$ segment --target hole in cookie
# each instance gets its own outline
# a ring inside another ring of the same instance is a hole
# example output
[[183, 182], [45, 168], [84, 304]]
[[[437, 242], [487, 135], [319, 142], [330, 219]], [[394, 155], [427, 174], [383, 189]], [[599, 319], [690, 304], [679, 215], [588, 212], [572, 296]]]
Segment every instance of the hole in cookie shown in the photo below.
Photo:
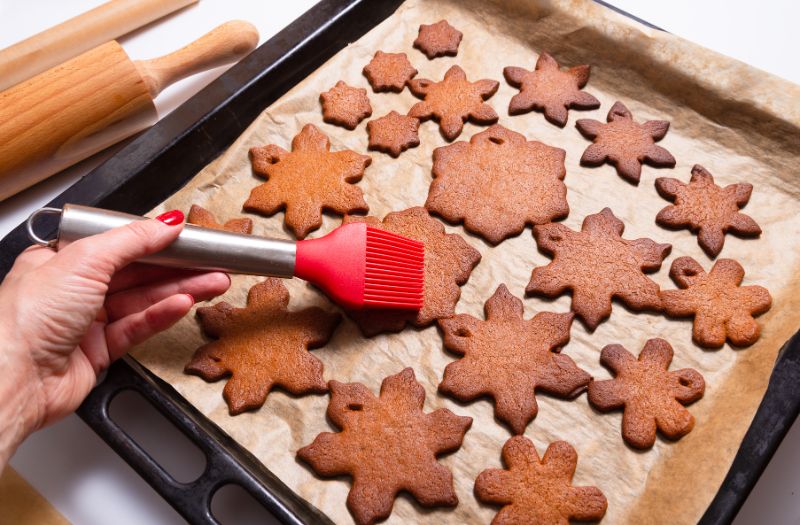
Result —
[[680, 379], [679, 377], [679, 382], [682, 386], [686, 387], [690, 387], [691, 385], [691, 381], [685, 378], [681, 377]]
[[217, 363], [221, 362], [221, 358], [219, 356], [215, 356], [214, 355], [210, 356], [211, 360]]
[[693, 269], [687, 269], [684, 271], [684, 275], [688, 277], [692, 277], [697, 275], [697, 270]]
[[279, 159], [280, 158], [272, 156], [274, 157], [269, 157], [268, 160], [269, 164], [277, 164], [279, 161]]
[[351, 403], [347, 405], [347, 409], [353, 411], [359, 411], [363, 410], [363, 405], [358, 403]]
[[497, 137], [491, 137], [489, 138], [490, 142], [491, 142], [495, 144], [501, 145], [504, 143], [504, 139]]
[[558, 234], [553, 234], [549, 236], [549, 239], [554, 242], [559, 242], [562, 240], [562, 236]]
[[471, 332], [467, 329], [465, 328], [460, 328], [455, 331], [455, 335], [459, 337], [467, 337], [471, 336]]

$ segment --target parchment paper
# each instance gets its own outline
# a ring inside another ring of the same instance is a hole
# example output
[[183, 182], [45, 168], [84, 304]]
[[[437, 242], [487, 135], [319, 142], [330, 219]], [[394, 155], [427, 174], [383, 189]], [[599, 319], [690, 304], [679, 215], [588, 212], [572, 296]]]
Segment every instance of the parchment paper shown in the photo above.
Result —
[[[452, 64], [462, 65], [471, 81], [487, 77], [501, 82], [499, 92], [488, 101], [501, 116], [499, 123], [528, 137], [565, 149], [570, 216], [563, 223], [577, 230], [585, 216], [608, 206], [626, 223], [625, 238], [647, 237], [672, 244], [674, 249], [654, 278], [665, 289], [675, 288], [667, 274], [674, 258], [689, 254], [709, 270], [712, 263], [688, 231], [669, 231], [655, 225], [654, 216], [669, 203], [658, 196], [652, 183], [658, 175], [688, 180], [692, 165], [700, 163], [713, 173], [719, 185], [748, 181], [756, 187], [746, 210], [765, 230], [758, 240], [728, 237], [721, 256], [740, 260], [746, 271], [745, 283], [765, 285], [773, 296], [773, 308], [758, 320], [764, 328], [760, 341], [748, 349], [703, 350], [691, 343], [691, 320], [676, 321], [652, 314], [634, 314], [615, 302], [612, 317], [591, 334], [576, 320], [565, 352], [597, 379], [610, 377], [599, 363], [599, 350], [608, 343], [620, 343], [637, 355], [647, 338], [665, 337], [676, 349], [672, 368], [694, 367], [704, 375], [708, 387], [704, 398], [689, 408], [696, 418], [695, 430], [678, 442], [659, 440], [650, 451], [638, 452], [625, 446], [620, 436], [621, 412], [602, 415], [591, 410], [584, 394], [572, 402], [539, 395], [540, 413], [525, 431], [542, 454], [550, 441], [563, 439], [575, 446], [580, 457], [574, 483], [598, 485], [610, 501], [604, 523], [695, 523], [717, 492], [764, 392], [779, 348], [800, 326], [800, 290], [799, 275], [800, 185], [795, 157], [800, 151], [800, 89], [793, 84], [664, 33], [646, 28], [589, 1], [500, 2], [441, 0], [410, 0], [388, 19], [341, 52], [270, 107], [223, 154], [153, 213], [198, 203], [224, 219], [241, 214], [241, 206], [252, 188], [263, 181], [252, 174], [247, 149], [272, 142], [285, 148], [305, 123], [314, 123], [329, 135], [334, 148], [367, 152], [366, 120], [352, 132], [322, 122], [318, 96], [341, 79], [354, 86], [369, 87], [361, 71], [376, 50], [406, 52], [422, 78], [439, 80]], [[435, 327], [364, 339], [350, 320], [345, 320], [327, 346], [314, 352], [324, 362], [326, 379], [362, 382], [376, 392], [383, 378], [411, 365], [427, 391], [426, 411], [442, 407], [475, 418], [460, 450], [440, 460], [454, 471], [458, 508], [423, 512], [409, 497], [399, 497], [388, 523], [488, 523], [497, 509], [478, 504], [472, 493], [474, 480], [482, 469], [500, 466], [500, 449], [511, 433], [493, 418], [493, 405], [487, 400], [462, 405], [436, 393], [445, 365], [456, 358], [445, 352]], [[338, 523], [353, 523], [344, 503], [350, 486], [346, 479], [322, 480], [295, 460], [295, 451], [332, 427], [325, 417], [328, 396], [293, 397], [274, 390], [261, 410], [231, 418], [221, 394], [224, 381], [211, 384], [181, 371], [195, 349], [205, 341], [192, 315], [138, 349], [134, 356], [165, 380], [249, 450], [290, 487]], [[573, 126], [578, 117], [602, 120], [615, 100], [624, 101], [638, 121], [663, 118], [673, 124], [661, 144], [677, 157], [676, 169], [658, 170], [645, 166], [638, 188], [622, 180], [608, 164], [596, 169], [578, 166], [587, 142]], [[603, 101], [598, 111], [571, 111], [564, 130], [547, 123], [540, 113], [508, 117], [508, 99], [517, 92], [502, 79], [504, 65], [532, 68], [540, 51], [547, 50], [565, 67], [588, 62], [593, 70], [587, 90]], [[374, 216], [424, 203], [429, 188], [432, 149], [445, 144], [434, 122], [421, 125], [421, 146], [404, 153], [396, 160], [377, 152], [360, 185]], [[494, 248], [455, 225], [447, 230], [460, 233], [484, 256], [465, 286], [456, 311], [483, 318], [483, 304], [501, 282], [521, 297], [532, 268], [550, 261], [537, 251], [530, 229]], [[430, 61], [411, 46], [420, 23], [433, 23], [443, 17], [465, 34], [457, 56]], [[406, 89], [401, 95], [370, 92], [374, 119], [393, 109], [404, 113], [416, 100]], [[314, 304], [335, 308], [328, 300], [300, 280], [287, 281], [295, 310]], [[255, 217], [255, 234], [288, 238], [281, 213], [271, 218]], [[538, 311], [569, 311], [569, 296], [553, 301], [525, 298], [526, 318]], [[237, 276], [224, 299], [240, 307], [256, 278]], [[340, 224], [339, 217], [326, 216], [320, 236]], [[485, 128], [468, 124], [458, 140], [465, 140]]]

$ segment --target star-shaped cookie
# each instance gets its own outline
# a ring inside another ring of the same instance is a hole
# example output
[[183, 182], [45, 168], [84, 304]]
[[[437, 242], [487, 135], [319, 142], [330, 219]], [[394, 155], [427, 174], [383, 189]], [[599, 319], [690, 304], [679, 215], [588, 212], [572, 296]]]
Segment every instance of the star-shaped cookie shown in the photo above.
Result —
[[327, 312], [317, 307], [296, 311], [288, 311], [289, 293], [279, 278], [269, 278], [249, 289], [246, 308], [235, 308], [226, 302], [196, 309], [204, 333], [215, 340], [199, 348], [185, 368], [185, 372], [197, 375], [208, 381], [215, 381], [230, 376], [222, 392], [232, 416], [263, 405], [270, 390], [276, 385], [293, 394], [323, 393], [328, 390], [322, 376], [323, 364], [307, 350], [325, 345], [341, 319], [340, 314]]
[[413, 43], [413, 46], [421, 51], [430, 59], [443, 56], [456, 56], [463, 34], [450, 25], [446, 20], [440, 20], [438, 23], [428, 25], [424, 24], [420, 25], [418, 36]]
[[686, 184], [674, 178], [657, 178], [655, 184], [658, 192], [662, 197], [675, 203], [662, 209], [656, 217], [656, 223], [671, 228], [688, 228], [698, 235], [698, 243], [711, 258], [716, 257], [722, 250], [727, 232], [750, 237], [761, 235], [761, 228], [753, 219], [739, 211], [749, 200], [753, 188], [751, 184], [745, 183], [732, 184], [723, 188], [715, 184], [713, 176], [699, 164], [692, 168], [690, 183]]
[[520, 67], [507, 67], [502, 71], [509, 85], [520, 89], [520, 93], [513, 96], [509, 105], [509, 115], [523, 114], [535, 109], [543, 111], [546, 119], [557, 126], [564, 127], [567, 122], [569, 108], [589, 110], [600, 107], [600, 101], [590, 94], [581, 90], [588, 81], [590, 73], [590, 65], [580, 65], [562, 71], [558, 63], [548, 54], [543, 52], [538, 58], [534, 72]]
[[414, 79], [408, 82], [410, 91], [416, 96], [425, 100], [414, 104], [407, 115], [424, 120], [432, 118], [438, 121], [442, 135], [449, 141], [453, 140], [461, 133], [464, 123], [468, 120], [478, 124], [491, 124], [497, 121], [499, 117], [493, 108], [484, 102], [496, 92], [499, 86], [497, 81], [485, 79], [474, 82], [469, 82], [464, 71], [455, 64], [446, 72], [443, 80], [437, 83], [427, 79]]
[[469, 142], [459, 142], [435, 149], [433, 155], [433, 177], [425, 208], [451, 222], [463, 222], [465, 229], [481, 236], [494, 245], [522, 232], [526, 224], [541, 224], [565, 218], [569, 212], [566, 196], [567, 189], [563, 181], [566, 173], [564, 165], [565, 151], [536, 141], [527, 141], [525, 137], [500, 125], [494, 125], [484, 131], [472, 136]]
[[385, 332], [400, 332], [409, 322], [417, 327], [426, 327], [438, 319], [453, 315], [461, 293], [460, 286], [465, 284], [473, 269], [481, 259], [480, 253], [457, 234], [447, 234], [441, 222], [431, 217], [425, 208], [415, 207], [403, 211], [388, 213], [382, 221], [374, 217], [346, 216], [343, 223], [365, 222], [372, 226], [425, 243], [424, 276], [424, 296], [423, 307], [417, 312], [406, 312], [395, 310], [380, 310], [374, 309], [348, 312], [365, 336], [369, 337]]
[[490, 504], [503, 506], [492, 521], [492, 525], [569, 525], [573, 520], [586, 521], [598, 521], [604, 516], [607, 508], [607, 500], [601, 491], [594, 486], [572, 487], [572, 479], [576, 469], [578, 456], [574, 448], [566, 441], [556, 441], [549, 445], [541, 460], [532, 442], [524, 436], [514, 436], [505, 443], [502, 450], [502, 460], [507, 469], [487, 469], [480, 473], [475, 483], [474, 491], [478, 500]]
[[674, 351], [667, 341], [657, 338], [648, 340], [637, 359], [621, 345], [607, 345], [601, 352], [601, 363], [613, 372], [616, 377], [610, 380], [594, 381], [589, 385], [588, 400], [594, 407], [604, 412], [624, 407], [622, 423], [622, 436], [627, 443], [635, 448], [644, 449], [652, 447], [655, 441], [657, 428], [669, 439], [677, 440], [691, 431], [694, 425], [694, 418], [684, 406], [693, 403], [702, 397], [705, 389], [704, 379], [696, 370], [688, 368], [668, 372]]
[[407, 491], [424, 507], [455, 507], [458, 503], [451, 471], [437, 461], [437, 455], [458, 450], [473, 418], [457, 416], [445, 408], [429, 413], [423, 412], [425, 393], [410, 367], [400, 373], [386, 378], [382, 382], [379, 398], [360, 383], [343, 384], [333, 380], [329, 384], [331, 398], [327, 413], [329, 419], [342, 432], [319, 434], [312, 444], [299, 450], [297, 456], [320, 475], [326, 477], [347, 475], [352, 478], [352, 486], [347, 499], [347, 506], [358, 525], [372, 524], [389, 517], [398, 492]]
[[420, 122], [417, 118], [399, 114], [394, 110], [384, 116], [367, 122], [367, 128], [369, 139], [368, 149], [384, 152], [395, 158], [407, 149], [418, 146], [420, 142], [418, 132]]
[[444, 344], [447, 349], [464, 357], [447, 365], [439, 390], [461, 401], [470, 401], [487, 394], [495, 400], [495, 414], [498, 419], [508, 424], [515, 434], [522, 434], [530, 421], [536, 416], [538, 409], [535, 392], [539, 390], [561, 397], [571, 398], [583, 391], [591, 379], [590, 375], [578, 368], [571, 358], [559, 352], [569, 340], [573, 314], [542, 312], [527, 320], [523, 316], [523, 305], [521, 300], [512, 295], [502, 283], [485, 305], [485, 322], [464, 313], [437, 321], [444, 335]]
[[375, 92], [401, 92], [404, 88], [407, 82], [413, 78], [419, 72], [411, 64], [405, 53], [385, 53], [381, 51], [377, 51], [368, 65], [364, 67], [363, 72]]
[[588, 166], [598, 166], [607, 161], [615, 167], [620, 176], [632, 183], [639, 184], [642, 162], [655, 167], [675, 167], [675, 158], [665, 149], [655, 144], [665, 136], [669, 128], [669, 121], [648, 121], [642, 124], [636, 123], [628, 109], [620, 102], [616, 102], [608, 113], [607, 124], [591, 119], [581, 119], [576, 122], [577, 129], [586, 137], [593, 140], [593, 144], [586, 149], [581, 158], [581, 164]]
[[218, 223], [212, 213], [198, 205], [193, 204], [190, 209], [187, 219], [187, 223], [196, 225], [201, 227], [238, 233], [249, 234], [252, 232], [253, 224], [252, 220], [248, 218], [237, 218], [228, 220], [224, 224]]
[[670, 276], [676, 283], [680, 289], [676, 290], [663, 290], [661, 294], [664, 311], [670, 317], [694, 317], [693, 332], [693, 339], [698, 345], [709, 348], [720, 348], [728, 339], [734, 346], [743, 347], [754, 344], [760, 335], [760, 327], [753, 317], [767, 312], [771, 305], [771, 297], [767, 289], [757, 285], [741, 286], [745, 273], [743, 267], [734, 259], [719, 259], [707, 274], [699, 263], [690, 257], [680, 257], [674, 261], [670, 270]]
[[658, 284], [646, 276], [644, 272], [653, 272], [659, 269], [663, 260], [670, 253], [671, 245], [657, 243], [650, 239], [625, 240], [621, 237], [625, 225], [606, 207], [600, 213], [586, 216], [580, 232], [573, 231], [562, 224], [554, 223], [534, 226], [533, 232], [540, 250], [554, 258], [548, 265], [534, 269], [526, 291], [548, 297], [556, 297], [568, 290], [572, 292], [572, 309], [591, 331], [611, 314], [611, 298], [617, 298], [635, 311], [645, 310], [658, 311], [662, 308]]
[[366, 89], [349, 86], [344, 81], [340, 81], [328, 91], [320, 94], [320, 100], [323, 112], [323, 118], [325, 122], [341, 126], [349, 130], [355, 129], [359, 122], [373, 114]]
[[288, 152], [276, 145], [250, 148], [250, 155], [254, 171], [268, 181], [254, 188], [244, 206], [245, 211], [271, 215], [285, 209], [285, 223], [300, 240], [322, 225], [322, 210], [328, 210], [340, 214], [369, 211], [361, 190], [353, 184], [362, 178], [364, 171], [371, 161], [370, 157], [348, 150], [331, 152], [329, 138], [313, 125], [308, 123], [292, 141], [292, 151]]

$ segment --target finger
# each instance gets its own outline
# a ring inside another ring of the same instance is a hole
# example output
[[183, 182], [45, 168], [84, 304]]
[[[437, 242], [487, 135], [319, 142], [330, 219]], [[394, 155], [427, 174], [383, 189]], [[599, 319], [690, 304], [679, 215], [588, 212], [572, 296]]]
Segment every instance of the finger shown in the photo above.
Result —
[[125, 317], [107, 325], [105, 331], [106, 341], [109, 357], [112, 362], [125, 354], [134, 346], [144, 341], [150, 337], [170, 327], [188, 313], [194, 304], [194, 299], [190, 295], [179, 294], [167, 298], [151, 306], [143, 311]]
[[52, 262], [74, 273], [79, 273], [88, 278], [108, 283], [113, 275], [127, 265], [144, 256], [155, 253], [165, 248], [177, 238], [182, 229], [182, 223], [172, 227], [156, 220], [148, 219], [135, 221], [127, 225], [76, 241], [66, 247], [53, 258]]
[[9, 274], [16, 273], [25, 273], [43, 264], [56, 255], [52, 249], [41, 246], [35, 245], [27, 248], [17, 257]]
[[144, 263], [132, 263], [115, 273], [109, 285], [108, 293], [111, 294], [137, 287], [169, 279], [188, 277], [202, 273], [201, 271], [158, 266]]
[[110, 295], [106, 298], [105, 307], [110, 320], [114, 320], [122, 318], [144, 310], [168, 297], [178, 294], [187, 294], [192, 296], [195, 301], [204, 301], [224, 293], [230, 286], [230, 278], [223, 272], [211, 272], [209, 273], [196, 273], [191, 275], [169, 279], [143, 286], [133, 288]]

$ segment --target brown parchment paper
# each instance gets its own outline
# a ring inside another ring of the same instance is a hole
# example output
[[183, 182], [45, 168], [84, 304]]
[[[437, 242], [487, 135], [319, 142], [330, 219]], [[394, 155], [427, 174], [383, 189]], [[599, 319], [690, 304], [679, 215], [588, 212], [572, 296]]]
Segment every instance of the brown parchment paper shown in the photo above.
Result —
[[[739, 260], [747, 270], [745, 282], [767, 286], [773, 297], [773, 308], [758, 320], [763, 326], [762, 338], [750, 348], [708, 351], [691, 344], [691, 320], [676, 321], [652, 314], [634, 314], [615, 302], [612, 317], [591, 334], [576, 320], [565, 352], [597, 379], [610, 377], [599, 363], [599, 350], [608, 343], [620, 343], [636, 354], [650, 337], [665, 337], [675, 348], [674, 368], [694, 367], [706, 377], [706, 396], [690, 408], [696, 419], [695, 430], [677, 443], [658, 440], [652, 450], [640, 453], [625, 446], [620, 436], [621, 412], [601, 416], [590, 408], [584, 394], [572, 402], [539, 395], [540, 411], [526, 432], [541, 453], [553, 440], [568, 440], [580, 453], [575, 483], [598, 485], [610, 501], [605, 523], [696, 523], [718, 490], [766, 388], [778, 349], [800, 326], [800, 253], [797, 242], [800, 225], [800, 180], [795, 158], [800, 150], [800, 90], [795, 85], [665, 33], [644, 27], [589, 1], [409, 0], [394, 15], [346, 48], [266, 110], [227, 151], [153, 213], [198, 203], [225, 219], [241, 213], [241, 205], [260, 180], [252, 174], [247, 149], [272, 142], [285, 148], [305, 123], [314, 123], [329, 135], [334, 148], [367, 152], [366, 120], [352, 132], [322, 122], [318, 96], [341, 79], [354, 86], [369, 87], [361, 71], [376, 50], [406, 52], [422, 78], [439, 80], [452, 64], [462, 65], [471, 81], [487, 77], [501, 82], [498, 93], [488, 101], [500, 114], [500, 124], [534, 139], [565, 149], [570, 216], [563, 223], [577, 230], [585, 216], [608, 206], [626, 223], [625, 238], [647, 237], [674, 245], [672, 253], [654, 278], [663, 288], [675, 288], [667, 273], [675, 257], [691, 255], [708, 270], [712, 263], [688, 231], [668, 231], [655, 225], [655, 214], [669, 203], [658, 196], [652, 183], [658, 175], [688, 180], [692, 165], [699, 162], [712, 172], [721, 185], [747, 180], [756, 188], [745, 210], [764, 228], [757, 240], [728, 236], [721, 256]], [[500, 451], [510, 432], [494, 420], [492, 404], [486, 400], [463, 405], [436, 394], [444, 366], [455, 357], [445, 352], [435, 327], [364, 339], [351, 321], [345, 320], [327, 346], [314, 352], [324, 362], [326, 379], [362, 382], [376, 392], [383, 378], [411, 365], [427, 391], [426, 410], [443, 407], [475, 419], [461, 449], [440, 461], [453, 470], [460, 504], [455, 509], [423, 511], [408, 497], [399, 497], [388, 523], [488, 523], [497, 509], [480, 505], [473, 496], [473, 481], [482, 469], [500, 466]], [[134, 357], [170, 384], [264, 463], [291, 488], [338, 523], [353, 523], [344, 503], [350, 486], [346, 479], [322, 480], [294, 459], [296, 450], [332, 427], [325, 417], [328, 396], [293, 397], [274, 390], [260, 410], [231, 418], [221, 394], [224, 381], [211, 384], [181, 371], [195, 349], [205, 341], [192, 315], [138, 349]], [[578, 160], [588, 143], [573, 126], [577, 117], [603, 120], [615, 99], [625, 102], [637, 120], [662, 119], [672, 121], [670, 131], [660, 144], [676, 155], [676, 169], [658, 170], [645, 166], [639, 187], [624, 182], [610, 166], [582, 168]], [[515, 91], [503, 80], [502, 69], [509, 64], [533, 69], [538, 53], [547, 50], [564, 66], [591, 63], [592, 75], [587, 90], [602, 100], [602, 108], [588, 112], [571, 111], [564, 130], [548, 124], [539, 112], [509, 118], [506, 108]], [[373, 151], [373, 162], [360, 183], [373, 216], [423, 204], [431, 181], [431, 150], [445, 144], [434, 122], [421, 125], [421, 146], [403, 153], [397, 160]], [[465, 286], [456, 311], [482, 317], [483, 304], [501, 282], [521, 297], [532, 268], [550, 261], [537, 251], [530, 229], [494, 248], [455, 225], [447, 230], [460, 233], [484, 256]], [[465, 34], [457, 56], [430, 61], [411, 47], [420, 23], [432, 23], [444, 17]], [[405, 113], [417, 100], [406, 89], [401, 95], [370, 92], [374, 119], [393, 109]], [[288, 281], [292, 309], [318, 305], [335, 308], [328, 300], [300, 280]], [[255, 234], [289, 238], [281, 213], [271, 218], [255, 217]], [[553, 301], [525, 298], [526, 318], [538, 311], [568, 311], [569, 296]], [[240, 307], [256, 277], [235, 276], [224, 299]], [[326, 216], [319, 236], [340, 224], [339, 217]], [[468, 124], [458, 140], [465, 140], [484, 128]]]

